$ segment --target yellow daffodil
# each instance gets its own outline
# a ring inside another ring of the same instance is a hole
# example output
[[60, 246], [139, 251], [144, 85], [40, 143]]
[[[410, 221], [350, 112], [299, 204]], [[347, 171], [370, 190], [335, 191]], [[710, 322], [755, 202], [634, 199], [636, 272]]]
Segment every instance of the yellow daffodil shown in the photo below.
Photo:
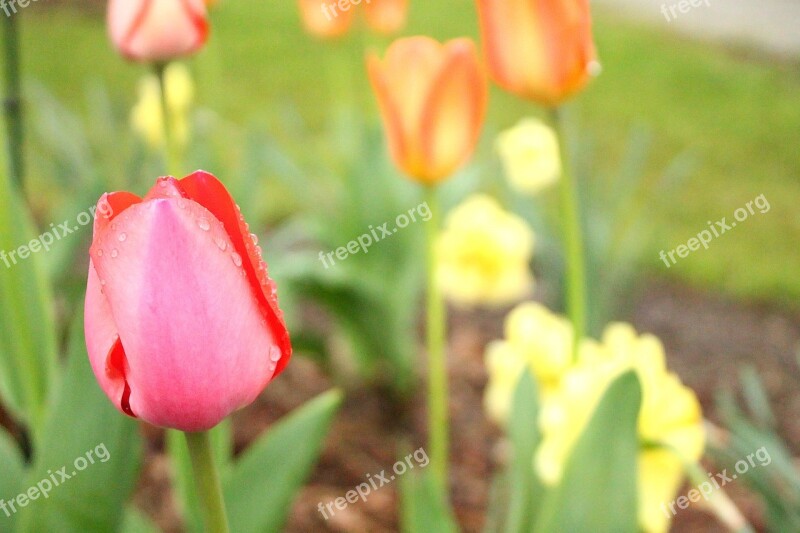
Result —
[[[189, 113], [194, 97], [194, 85], [188, 68], [183, 63], [171, 63], [164, 72], [171, 132], [176, 146], [183, 147], [187, 145], [189, 134]], [[131, 112], [131, 125], [133, 129], [152, 149], [157, 150], [163, 149], [164, 143], [164, 124], [161, 99], [161, 90], [159, 82], [155, 75], [149, 75], [142, 79], [139, 85], [139, 99]]]
[[509, 412], [513, 394], [522, 373], [526, 367], [536, 377], [543, 399], [547, 398], [558, 386], [563, 375], [570, 368], [573, 346], [572, 327], [568, 320], [552, 313], [545, 307], [537, 303], [524, 303], [515, 308], [507, 317], [505, 323], [505, 339], [491, 344], [487, 351], [486, 359], [489, 381], [485, 395], [485, 406], [490, 417], [501, 425], [505, 425]]
[[[602, 342], [586, 341], [581, 344], [579, 362], [564, 377], [558, 390], [543, 407], [541, 422], [544, 437], [536, 458], [536, 469], [545, 483], [556, 484], [560, 478], [563, 467], [575, 443], [585, 428], [608, 385], [626, 370], [635, 369], [642, 385], [642, 404], [638, 421], [639, 438], [642, 445], [638, 460], [639, 522], [643, 530], [651, 533], [668, 531], [669, 519], [660, 506], [674, 497], [684, 476], [683, 461], [697, 461], [703, 453], [705, 439], [700, 406], [693, 392], [682, 384], [677, 376], [666, 370], [663, 346], [653, 335], [638, 336], [633, 328], [626, 324], [612, 324], [605, 331]], [[666, 447], [645, 446], [646, 442], [660, 444]]]
[[509, 304], [524, 297], [532, 289], [533, 279], [529, 266], [534, 246], [534, 234], [523, 219], [503, 209], [496, 200], [486, 195], [480, 194], [472, 196], [450, 212], [437, 244], [437, 279], [444, 295], [457, 305], [470, 306], [482, 304], [496, 306]]
[[512, 187], [525, 194], [535, 194], [558, 181], [562, 171], [558, 137], [554, 130], [538, 119], [529, 118], [523, 120], [515, 126], [501, 133], [497, 140], [497, 149], [500, 155], [508, 180]]

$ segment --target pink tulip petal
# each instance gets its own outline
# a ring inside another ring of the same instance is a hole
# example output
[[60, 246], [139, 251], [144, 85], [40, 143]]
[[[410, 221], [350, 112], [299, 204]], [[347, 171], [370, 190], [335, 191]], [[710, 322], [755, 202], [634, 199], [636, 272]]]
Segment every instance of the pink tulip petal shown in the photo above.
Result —
[[[122, 412], [131, 416], [135, 416], [124, 402], [126, 389], [124, 352], [120, 353], [119, 335], [101, 284], [93, 264], [90, 262], [84, 315], [85, 319], [85, 334], [88, 354], [93, 371], [102, 389], [116, 407]], [[112, 354], [117, 355], [112, 359]]]
[[238, 206], [222, 183], [214, 176], [206, 172], [198, 171], [179, 181], [178, 185], [186, 192], [187, 196], [207, 209], [222, 223], [237, 252], [243, 259], [243, 267], [252, 290], [253, 294], [260, 304], [260, 311], [269, 326], [281, 352], [275, 375], [280, 374], [288, 363], [292, 352], [290, 337], [283, 318], [283, 314], [278, 305], [277, 290], [274, 282], [269, 276], [267, 267], [249, 233], [248, 228]]
[[[104, 287], [110, 315], [117, 325], [128, 364], [124, 376], [130, 387], [129, 407], [136, 415], [153, 424], [188, 431], [207, 430], [235, 410], [252, 402], [276, 372], [278, 360], [273, 329], [267, 326], [242, 265], [242, 260], [222, 223], [208, 210], [191, 200], [176, 198], [161, 198], [133, 205], [116, 217], [114, 230], [110, 226], [96, 237], [91, 254], [98, 278], [106, 282]], [[93, 317], [104, 309], [93, 301], [92, 326], [87, 325], [87, 343], [105, 344], [112, 336], [110, 324]], [[116, 403], [121, 391], [118, 380], [99, 378], [103, 387]], [[93, 350], [92, 360], [100, 361], [101, 350]], [[121, 365], [112, 360], [111, 369]], [[96, 374], [100, 365], [93, 363]], [[91, 327], [101, 325], [96, 333]]]

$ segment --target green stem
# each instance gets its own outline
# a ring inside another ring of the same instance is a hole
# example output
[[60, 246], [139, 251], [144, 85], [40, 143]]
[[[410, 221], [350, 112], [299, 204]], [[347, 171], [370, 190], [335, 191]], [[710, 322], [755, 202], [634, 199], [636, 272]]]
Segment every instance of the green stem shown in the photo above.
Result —
[[180, 178], [181, 157], [177, 145], [170, 115], [169, 102], [167, 92], [167, 86], [165, 74], [168, 62], [159, 62], [154, 64], [154, 69], [159, 82], [164, 135], [164, 154], [167, 166], [167, 174], [171, 175]]
[[207, 533], [229, 533], [229, 529], [219, 477], [213, 456], [210, 435], [208, 431], [198, 433], [185, 433], [194, 475], [195, 483]]
[[439, 207], [436, 186], [429, 186], [426, 191], [426, 198], [432, 217], [426, 224], [427, 246], [427, 338], [429, 370], [428, 407], [428, 425], [431, 459], [434, 471], [442, 487], [446, 490], [448, 482], [449, 442], [448, 391], [445, 333], [446, 312], [443, 298], [436, 279], [436, 241], [439, 229]]
[[5, 73], [5, 93], [4, 108], [5, 112], [9, 154], [9, 171], [13, 181], [21, 191], [24, 187], [24, 176], [25, 172], [23, 147], [24, 143], [24, 130], [22, 112], [19, 39], [18, 30], [18, 16], [0, 16], [3, 20], [4, 37]]
[[581, 206], [577, 181], [571, 169], [565, 120], [563, 109], [554, 107], [551, 111], [553, 124], [559, 135], [562, 166], [562, 177], [560, 183], [560, 199], [566, 257], [566, 299], [567, 313], [573, 325], [575, 338], [573, 358], [577, 359], [578, 344], [586, 333], [587, 320], [586, 272]]

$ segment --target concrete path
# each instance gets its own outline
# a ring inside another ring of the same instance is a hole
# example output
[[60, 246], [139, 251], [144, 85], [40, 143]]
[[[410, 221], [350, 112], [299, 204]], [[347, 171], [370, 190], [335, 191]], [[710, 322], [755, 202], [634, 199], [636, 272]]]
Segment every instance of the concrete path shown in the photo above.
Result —
[[620, 11], [627, 16], [696, 37], [750, 45], [781, 56], [791, 58], [800, 58], [800, 0], [591, 0], [595, 5]]

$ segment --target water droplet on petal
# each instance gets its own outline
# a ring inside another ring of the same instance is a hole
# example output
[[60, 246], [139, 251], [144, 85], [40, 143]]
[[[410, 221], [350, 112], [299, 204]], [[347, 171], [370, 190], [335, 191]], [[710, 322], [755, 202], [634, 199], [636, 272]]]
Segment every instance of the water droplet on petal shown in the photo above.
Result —
[[281, 352], [279, 348], [275, 346], [273, 346], [270, 350], [270, 355], [269, 353], [270, 361], [275, 362], [279, 361], [281, 357]]
[[119, 253], [117, 249], [116, 248], [111, 251], [111, 257], [114, 258], [118, 257]]
[[260, 246], [256, 246], [255, 249], [255, 250], [259, 257], [260, 256], [262, 255], [262, 248]]
[[166, 188], [167, 186], [167, 179], [165, 178], [159, 178], [159, 186], [163, 188]]
[[96, 254], [98, 257], [102, 257], [104, 252], [103, 251], [102, 249], [98, 249], [96, 253]]
[[122, 242], [126, 241], [127, 237], [126, 233], [120, 233], [118, 237], [118, 239], [121, 243]]
[[101, 286], [105, 286], [106, 285], [106, 281], [101, 279], [100, 281], [101, 285]]
[[209, 231], [210, 227], [210, 224], [208, 220], [204, 218], [200, 218], [197, 222], [199, 228], [204, 231]]
[[217, 237], [216, 239], [215, 237], [215, 242], [218, 247], [221, 251], [225, 251], [227, 249], [227, 245], [226, 241], [222, 238], [221, 237]]
[[234, 252], [232, 255], [232, 259], [234, 264], [238, 267], [242, 267], [242, 259], [240, 255], [238, 253]]
[[251, 233], [251, 235], [250, 236], [253, 242], [253, 244], [257, 245], [259, 243], [259, 239], [257, 235], [255, 233]]

